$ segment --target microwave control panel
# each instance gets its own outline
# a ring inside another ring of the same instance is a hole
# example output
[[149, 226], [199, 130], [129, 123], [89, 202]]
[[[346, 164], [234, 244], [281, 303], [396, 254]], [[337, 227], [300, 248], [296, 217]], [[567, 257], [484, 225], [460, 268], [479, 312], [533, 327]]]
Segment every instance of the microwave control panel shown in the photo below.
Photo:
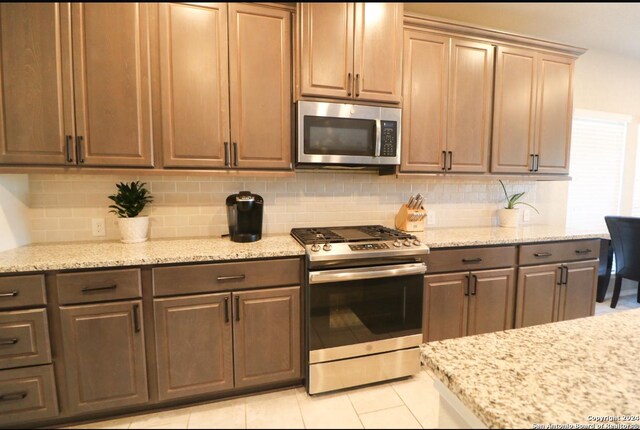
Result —
[[395, 157], [397, 154], [397, 121], [381, 121], [381, 143], [380, 156], [387, 157]]

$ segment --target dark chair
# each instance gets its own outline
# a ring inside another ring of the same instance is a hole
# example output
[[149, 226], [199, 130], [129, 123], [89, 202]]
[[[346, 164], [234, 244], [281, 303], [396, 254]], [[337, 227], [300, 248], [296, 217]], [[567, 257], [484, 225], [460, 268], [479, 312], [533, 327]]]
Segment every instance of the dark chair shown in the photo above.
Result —
[[[638, 282], [640, 282], [640, 218], [613, 216], [606, 216], [605, 221], [610, 234], [615, 256], [616, 266], [616, 275], [613, 295], [611, 303], [611, 308], [615, 308], [619, 298], [623, 278], [629, 279]], [[637, 300], [640, 304], [640, 284], [639, 285]]]

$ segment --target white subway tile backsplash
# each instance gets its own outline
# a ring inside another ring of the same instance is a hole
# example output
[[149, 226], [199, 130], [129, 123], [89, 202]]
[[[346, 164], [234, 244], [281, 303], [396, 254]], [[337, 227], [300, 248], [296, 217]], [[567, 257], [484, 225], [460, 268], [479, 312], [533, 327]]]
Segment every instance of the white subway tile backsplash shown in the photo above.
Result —
[[[265, 199], [264, 233], [287, 233], [291, 228], [341, 224], [346, 225], [379, 224], [393, 226], [395, 214], [401, 205], [413, 194], [420, 192], [425, 198], [425, 209], [437, 211], [437, 227], [456, 226], [490, 226], [496, 224], [496, 209], [502, 206], [504, 197], [502, 189], [495, 180], [467, 180], [463, 178], [432, 178], [418, 179], [383, 177], [368, 173], [301, 172], [293, 178], [262, 177], [186, 176], [146, 177], [106, 175], [56, 175], [36, 174], [30, 175], [32, 237], [34, 242], [47, 242], [89, 240], [114, 240], [119, 238], [117, 219], [109, 210], [110, 201], [107, 196], [116, 192], [116, 183], [139, 180], [146, 183], [155, 200], [144, 212], [151, 218], [150, 237], [158, 238], [218, 236], [228, 232], [225, 202], [227, 195], [245, 190], [260, 194]], [[504, 182], [509, 193], [526, 191], [525, 202], [535, 204], [536, 183], [532, 181], [513, 181]], [[106, 219], [106, 236], [94, 238], [91, 233], [91, 218], [102, 217]]]

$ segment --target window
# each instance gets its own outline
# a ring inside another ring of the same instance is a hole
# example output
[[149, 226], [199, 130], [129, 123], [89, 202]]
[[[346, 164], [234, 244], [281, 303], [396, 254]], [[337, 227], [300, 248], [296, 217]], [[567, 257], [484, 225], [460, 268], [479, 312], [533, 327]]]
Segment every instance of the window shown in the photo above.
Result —
[[569, 188], [567, 214], [567, 225], [573, 228], [606, 231], [604, 216], [620, 214], [621, 195], [627, 127], [630, 118], [622, 115], [583, 111], [576, 111], [573, 122], [570, 167], [570, 175], [572, 179]]

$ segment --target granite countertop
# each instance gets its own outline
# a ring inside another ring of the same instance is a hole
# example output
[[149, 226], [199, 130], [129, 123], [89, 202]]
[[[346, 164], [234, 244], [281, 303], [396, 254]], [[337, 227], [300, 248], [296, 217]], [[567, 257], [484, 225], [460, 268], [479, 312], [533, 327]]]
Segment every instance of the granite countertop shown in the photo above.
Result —
[[414, 233], [419, 239], [428, 245], [431, 249], [451, 247], [476, 246], [526, 243], [599, 238], [609, 238], [608, 233], [603, 231], [589, 231], [541, 225], [533, 225], [519, 228], [487, 227], [437, 228], [430, 228], [426, 227], [424, 232]]
[[85, 242], [29, 245], [0, 253], [0, 273], [9, 273], [90, 268], [197, 262], [280, 257], [298, 257], [304, 255], [304, 249], [289, 235], [267, 235], [257, 242], [249, 243], [235, 243], [226, 238], [177, 239], [165, 240], [151, 240], [138, 244], [124, 244], [118, 241], [100, 242]]
[[[435, 342], [423, 345], [422, 358], [425, 365], [489, 428], [530, 428], [535, 424], [604, 424], [590, 420], [590, 416], [603, 417], [640, 416], [640, 380], [635, 376], [638, 370], [637, 357], [638, 328], [640, 324], [640, 309], [507, 331]], [[639, 421], [626, 421], [619, 419], [614, 421], [623, 424], [639, 425]]]

